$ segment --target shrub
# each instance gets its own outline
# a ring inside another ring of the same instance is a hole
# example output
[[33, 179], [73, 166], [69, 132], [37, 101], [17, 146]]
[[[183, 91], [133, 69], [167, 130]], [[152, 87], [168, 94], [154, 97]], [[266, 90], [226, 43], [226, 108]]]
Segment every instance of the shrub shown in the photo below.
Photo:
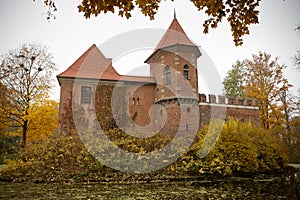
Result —
[[246, 123], [234, 120], [231, 119], [225, 123], [220, 135], [211, 152], [203, 159], [198, 158], [194, 155], [199, 155], [200, 151], [204, 152], [214, 145], [215, 138], [218, 135], [216, 127], [222, 122], [212, 122], [210, 126], [211, 138], [206, 138], [206, 146], [203, 146], [205, 137], [202, 137], [207, 134], [209, 129], [206, 126], [198, 135], [198, 140], [191, 149], [185, 156], [190, 155], [190, 159], [186, 166], [190, 172], [198, 170], [201, 173], [216, 173], [224, 175], [229, 175], [233, 173], [253, 174], [260, 173], [277, 172], [282, 170], [287, 157], [285, 148], [277, 136], [270, 130], [266, 130], [260, 127], [258, 127], [250, 123]]
[[13, 180], [18, 182], [23, 181], [52, 182], [63, 182], [72, 179], [80, 174], [84, 174], [89, 168], [97, 162], [89, 155], [76, 134], [66, 136], [57, 136], [51, 139], [46, 143], [28, 145], [19, 152], [19, 158], [12, 164], [8, 167], [0, 171], [0, 177], [3, 179]]
[[[173, 176], [184, 176], [189, 175], [198, 176], [203, 173], [224, 175], [239, 174], [253, 174], [273, 172], [278, 172], [283, 169], [286, 159], [286, 151], [274, 132], [257, 127], [250, 123], [245, 123], [233, 120], [230, 120], [223, 125], [223, 122], [216, 121], [201, 130], [198, 134], [193, 144], [188, 151], [183, 154], [180, 158], [169, 166], [160, 170], [150, 173], [146, 175], [142, 174], [135, 176], [142, 178], [151, 176], [156, 177], [161, 177], [166, 175]], [[109, 147], [105, 148], [97, 146], [97, 140], [101, 139], [97, 133], [90, 132], [80, 138], [76, 133], [66, 134], [62, 134], [53, 138], [46, 144], [35, 144], [29, 145], [19, 153], [19, 159], [0, 171], [0, 179], [7, 179], [17, 181], [57, 182], [74, 181], [105, 180], [112, 178], [114, 180], [123, 180], [122, 177], [131, 176], [131, 174], [120, 172], [103, 165], [94, 158], [88, 151], [81, 141], [87, 140], [89, 146], [104, 159], [112, 159], [112, 157], [107, 157], [105, 151], [109, 151]], [[150, 152], [160, 149], [171, 141], [172, 137], [160, 133], [151, 138], [143, 139], [137, 138], [127, 135], [120, 130], [116, 129], [108, 130], [106, 135], [113, 143], [126, 151], [139, 153]], [[128, 161], [121, 158], [116, 158], [126, 167]], [[171, 155], [163, 155], [167, 162]], [[186, 142], [183, 137], [179, 142]], [[207, 155], [200, 159], [199, 155]]]

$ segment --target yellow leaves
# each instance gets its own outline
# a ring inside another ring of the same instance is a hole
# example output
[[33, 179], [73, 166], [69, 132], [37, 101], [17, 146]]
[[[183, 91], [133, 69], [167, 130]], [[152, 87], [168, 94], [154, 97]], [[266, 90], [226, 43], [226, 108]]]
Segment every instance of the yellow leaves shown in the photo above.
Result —
[[[40, 44], [24, 44], [19, 48], [11, 50], [4, 56], [2, 60], [3, 64], [0, 69], [0, 74], [6, 74], [1, 80], [7, 89], [6, 98], [8, 105], [4, 106], [0, 105], [1, 109], [6, 108], [6, 113], [5, 117], [6, 123], [10, 128], [15, 129], [19, 128], [22, 129], [22, 146], [26, 146], [26, 137], [28, 128], [29, 112], [31, 112], [32, 106], [43, 97], [45, 100], [45, 95], [50, 89], [52, 85], [51, 80], [52, 73], [55, 69], [55, 65], [52, 61], [52, 55], [46, 51], [48, 49]], [[51, 3], [47, 4], [50, 5], [54, 5]], [[48, 2], [52, 2], [51, 0], [47, 1]]]
[[261, 126], [267, 129], [272, 127], [276, 121], [280, 121], [280, 117], [278, 114], [280, 113], [279, 109], [278, 109], [281, 103], [278, 98], [283, 92], [287, 92], [292, 85], [288, 83], [288, 81], [283, 75], [283, 71], [287, 66], [278, 64], [278, 60], [277, 56], [274, 60], [271, 60], [271, 55], [264, 52], [259, 52], [258, 55], [253, 55], [251, 60], [246, 60], [246, 65], [247, 67], [245, 75], [245, 95], [257, 99], [258, 101], [260, 112]]
[[[224, 175], [229, 175], [235, 172], [251, 173], [256, 172], [265, 172], [269, 170], [278, 170], [283, 164], [285, 159], [286, 153], [280, 141], [270, 132], [260, 127], [256, 127], [250, 123], [244, 123], [230, 119], [226, 122], [222, 131], [221, 136], [217, 143], [210, 153], [201, 161], [200, 167], [198, 170], [199, 173], [216, 173]], [[199, 143], [203, 143], [203, 139], [199, 141]], [[193, 166], [190, 162], [187, 166]], [[197, 163], [192, 160], [191, 162]]]
[[211, 163], [211, 165], [210, 163], [211, 167], [214, 167], [219, 166], [224, 164], [219, 158], [219, 157], [215, 158], [214, 158]]
[[45, 142], [46, 141], [53, 135], [57, 127], [58, 121], [58, 104], [56, 101], [50, 100], [44, 100], [40, 102], [38, 101], [34, 103], [29, 111], [27, 118], [29, 122], [28, 130], [27, 135], [27, 143]]
[[200, 174], [204, 174], [205, 172], [203, 168], [202, 167], [199, 171]]

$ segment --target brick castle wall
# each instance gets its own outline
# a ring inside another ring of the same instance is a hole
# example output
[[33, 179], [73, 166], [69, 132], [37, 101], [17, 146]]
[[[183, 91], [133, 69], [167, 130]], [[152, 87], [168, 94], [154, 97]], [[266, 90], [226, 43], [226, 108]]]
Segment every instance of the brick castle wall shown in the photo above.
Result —
[[[80, 105], [80, 92], [81, 86], [92, 86], [92, 91], [96, 92], [99, 83], [111, 87], [109, 92], [113, 92], [104, 103], [103, 108], [110, 108], [108, 113], [104, 117], [117, 121], [117, 125], [128, 131], [136, 129], [139, 132], [156, 132], [161, 130], [167, 133], [175, 133], [178, 131], [193, 131], [201, 129], [205, 125], [209, 124], [211, 119], [217, 119], [226, 120], [230, 118], [239, 119], [243, 121], [251, 121], [258, 125], [259, 123], [259, 117], [257, 103], [254, 99], [245, 98], [245, 99], [220, 96], [199, 94], [199, 100], [179, 98], [166, 99], [163, 101], [155, 102], [156, 87], [155, 84], [128, 83], [118, 84], [111, 82], [101, 82], [91, 81], [88, 83], [84, 81], [78, 81], [75, 85], [72, 79], [66, 79], [61, 82], [61, 94], [59, 116], [60, 128], [74, 129], [73, 116], [72, 112], [77, 110], [82, 109], [85, 126], [92, 127], [96, 119], [103, 116], [103, 109], [97, 110], [97, 106], [93, 105], [103, 102], [105, 97], [100, 95], [95, 95], [96, 99], [92, 100], [91, 105]], [[102, 92], [105, 90], [101, 89], [97, 92]], [[97, 118], [97, 112], [101, 114]]]
[[259, 115], [258, 111], [257, 102], [255, 99], [248, 98], [244, 98], [226, 97], [220, 94], [217, 99], [215, 95], [208, 95], [208, 100], [206, 94], [199, 94], [199, 98], [200, 102], [199, 101], [200, 119], [200, 128], [209, 123], [211, 119], [220, 119], [225, 121], [230, 118], [238, 119], [242, 121], [250, 121], [255, 124], [259, 126]]

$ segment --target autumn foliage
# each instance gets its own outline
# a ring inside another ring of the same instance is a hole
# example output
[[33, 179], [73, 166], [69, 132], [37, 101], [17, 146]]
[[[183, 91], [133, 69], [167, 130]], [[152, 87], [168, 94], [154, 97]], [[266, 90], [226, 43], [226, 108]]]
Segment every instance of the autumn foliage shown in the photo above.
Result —
[[[248, 122], [246, 123], [233, 120], [230, 120], [224, 124], [220, 137], [212, 151], [205, 157], [204, 161], [191, 162], [189, 165], [194, 165], [198, 167], [200, 173], [216, 173], [226, 175], [230, 175], [236, 173], [256, 174], [257, 173], [282, 172], [287, 158], [286, 150], [279, 138], [270, 130], [266, 130], [261, 127], [258, 127]], [[193, 149], [196, 153], [203, 143], [203, 139], [202, 137]], [[200, 137], [205, 135], [208, 130], [206, 126], [200, 133]]]
[[27, 135], [27, 144], [36, 143], [44, 143], [51, 138], [54, 134], [57, 128], [58, 120], [58, 102], [51, 100], [47, 99], [43, 99], [34, 103], [31, 109], [30, 109], [28, 118], [29, 120], [29, 125]]
[[292, 86], [284, 76], [283, 74], [286, 67], [285, 65], [279, 65], [277, 56], [273, 61], [270, 54], [259, 52], [259, 55], [252, 55], [252, 59], [246, 60], [245, 81], [244, 91], [246, 96], [252, 97], [257, 99], [259, 108], [261, 126], [267, 129], [282, 125], [280, 124], [283, 122], [281, 121], [282, 117], [281, 113], [283, 112], [282, 108], [284, 108], [279, 104], [285, 103], [281, 101], [282, 95], [287, 93]]
[[[281, 172], [285, 169], [286, 152], [282, 144], [275, 135], [269, 131], [251, 124], [232, 120], [229, 120], [224, 126], [219, 139], [211, 152], [204, 158], [199, 158], [199, 151], [203, 143], [203, 139], [209, 127], [204, 128], [198, 135], [190, 149], [171, 165], [165, 168], [146, 174], [130, 174], [118, 171], [105, 166], [91, 155], [84, 146], [76, 133], [68, 134], [68, 136], [58, 135], [54, 136], [45, 146], [30, 145], [20, 154], [20, 158], [12, 165], [4, 170], [0, 171], [0, 178], [5, 180], [43, 182], [62, 182], [85, 181], [122, 181], [129, 177], [139, 180], [152, 179], [159, 179], [165, 176], [179, 177], [200, 176], [204, 174], [232, 175], [233, 174], [252, 174]], [[151, 139], [146, 143], [131, 138], [117, 139], [115, 138], [114, 143], [120, 147], [131, 152], [145, 152], [145, 145], [148, 145], [150, 149], [162, 148], [167, 138], [155, 138]], [[115, 129], [107, 132], [110, 137], [123, 135], [119, 130]], [[216, 126], [213, 122], [210, 126]]]
[[[236, 46], [244, 44], [243, 43], [242, 37], [250, 33], [249, 28], [250, 25], [259, 23], [258, 16], [259, 12], [257, 9], [259, 6], [261, 0], [249, 0], [245, 1], [227, 0], [190, 0], [199, 11], [204, 11], [208, 18], [205, 21], [203, 25], [204, 29], [203, 33], [208, 33], [210, 28], [217, 28], [218, 24], [225, 18], [229, 22], [231, 29], [233, 40]], [[122, 0], [118, 1], [104, 0], [81, 0], [78, 6], [78, 11], [83, 13], [84, 17], [89, 18], [92, 16], [97, 16], [102, 13], [109, 13], [107, 12], [116, 13], [122, 17], [130, 18], [133, 10], [138, 8], [142, 14], [153, 20], [162, 2], [161, 0]], [[44, 5], [48, 8], [47, 15], [47, 19], [55, 18], [55, 12], [58, 10], [54, 0], [44, 0]]]
[[39, 100], [46, 97], [52, 86], [52, 74], [55, 69], [55, 65], [52, 60], [52, 56], [48, 51], [46, 47], [39, 44], [25, 44], [20, 47], [12, 50], [1, 57], [0, 61], [1, 65], [0, 72], [1, 83], [7, 90], [4, 100], [8, 102], [9, 106], [1, 106], [1, 110], [4, 110], [5, 114], [3, 118], [6, 123], [6, 125], [18, 132], [21, 132], [22, 145], [26, 147], [28, 128], [29, 130], [30, 116], [30, 112], [34, 111], [34, 105], [38, 105]]

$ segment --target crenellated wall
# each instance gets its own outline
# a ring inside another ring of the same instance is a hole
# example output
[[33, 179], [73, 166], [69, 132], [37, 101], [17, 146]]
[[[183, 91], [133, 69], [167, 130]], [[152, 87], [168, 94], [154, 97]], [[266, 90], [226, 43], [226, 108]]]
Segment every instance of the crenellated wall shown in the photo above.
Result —
[[255, 98], [251, 98], [231, 97], [227, 97], [223, 95], [219, 95], [207, 94], [209, 95], [203, 94], [199, 94], [199, 99], [200, 103], [208, 103], [232, 105], [236, 105], [249, 106], [256, 107], [258, 106], [257, 101]]
[[259, 126], [259, 119], [258, 104], [256, 99], [252, 98], [228, 97], [223, 96], [225, 95], [215, 95], [211, 94], [207, 95], [203, 94], [199, 94], [199, 99], [200, 121], [200, 129], [205, 125], [209, 124], [211, 119], [217, 119], [226, 120], [230, 118], [238, 119], [242, 121], [250, 121]]

